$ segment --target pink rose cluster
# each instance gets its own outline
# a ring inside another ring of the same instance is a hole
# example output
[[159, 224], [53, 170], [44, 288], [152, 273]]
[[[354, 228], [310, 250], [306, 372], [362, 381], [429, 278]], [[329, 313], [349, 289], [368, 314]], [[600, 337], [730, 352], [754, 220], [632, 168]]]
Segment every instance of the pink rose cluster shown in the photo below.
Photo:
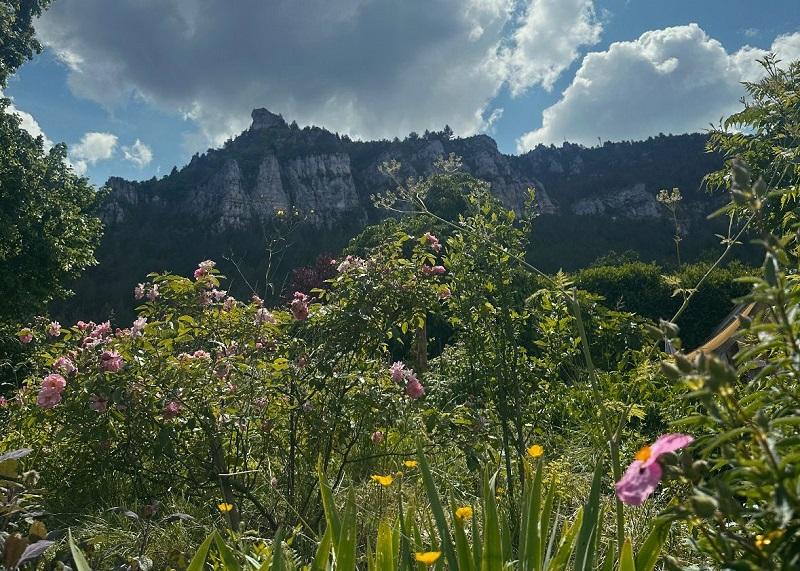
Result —
[[658, 460], [662, 455], [679, 450], [689, 445], [694, 440], [692, 436], [681, 434], [674, 433], [661, 436], [652, 445], [644, 447], [636, 454], [635, 459], [615, 486], [617, 496], [621, 502], [631, 505], [640, 505], [653, 493], [663, 476], [663, 469]]
[[365, 265], [365, 261], [361, 258], [356, 256], [347, 255], [343, 261], [338, 265], [337, 270], [340, 273], [344, 273], [352, 269], [356, 268], [360, 268]]
[[47, 332], [49, 336], [54, 337], [59, 337], [61, 333], [61, 324], [57, 321], [52, 321], [48, 326]]
[[294, 318], [301, 321], [307, 319], [309, 312], [308, 304], [310, 301], [310, 297], [300, 291], [295, 292], [292, 300], [290, 303], [290, 309]]
[[118, 352], [111, 350], [105, 350], [100, 357], [99, 367], [101, 371], [115, 373], [122, 369], [124, 365], [124, 362], [121, 356]]
[[405, 392], [412, 400], [416, 400], [425, 395], [425, 389], [412, 369], [407, 368], [404, 363], [399, 361], [392, 364], [389, 369], [392, 381], [401, 386], [405, 385]]
[[51, 373], [44, 378], [39, 392], [37, 398], [37, 403], [41, 408], [52, 409], [62, 401], [62, 394], [66, 386], [66, 380], [62, 375], [55, 373]]
[[148, 286], [144, 283], [140, 283], [135, 286], [134, 291], [134, 296], [137, 301], [146, 297], [148, 301], [155, 301], [160, 295], [157, 283], [150, 286]]
[[444, 266], [439, 265], [431, 266], [426, 264], [422, 266], [421, 270], [422, 274], [426, 276], [441, 275], [445, 274], [446, 270]]
[[213, 268], [215, 267], [216, 263], [211, 260], [206, 260], [199, 263], [197, 268], [194, 272], [194, 279], [198, 280], [208, 275]]
[[423, 237], [428, 246], [430, 247], [433, 252], [438, 253], [442, 250], [442, 246], [438, 238], [434, 235], [429, 232], [427, 232]]

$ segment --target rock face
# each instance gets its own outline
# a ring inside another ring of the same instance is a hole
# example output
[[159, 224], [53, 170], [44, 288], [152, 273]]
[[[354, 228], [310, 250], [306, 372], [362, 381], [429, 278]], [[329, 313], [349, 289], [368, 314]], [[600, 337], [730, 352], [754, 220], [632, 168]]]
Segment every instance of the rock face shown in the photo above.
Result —
[[[102, 215], [109, 232], [137, 218], [158, 216], [182, 220], [190, 226], [199, 224], [215, 233], [242, 230], [256, 223], [265, 224], [277, 215], [295, 211], [317, 228], [331, 228], [344, 216], [354, 215], [362, 221], [379, 216], [370, 205], [370, 195], [388, 188], [392, 183], [378, 168], [387, 160], [399, 160], [402, 178], [430, 175], [438, 158], [451, 154], [461, 156], [466, 171], [489, 182], [493, 193], [509, 208], [522, 211], [533, 187], [540, 215], [600, 216], [612, 219], [664, 219], [667, 213], [654, 199], [659, 188], [681, 187], [690, 212], [702, 212], [708, 199], [699, 189], [703, 174], [719, 167], [719, 158], [704, 153], [704, 135], [653, 138], [640, 143], [616, 143], [590, 149], [565, 143], [562, 147], [539, 147], [520, 157], [500, 153], [494, 140], [485, 135], [453, 139], [449, 133], [428, 133], [423, 137], [413, 135], [402, 141], [355, 142], [317, 127], [298, 128], [294, 122], [290, 127], [281, 116], [264, 109], [253, 110], [251, 128], [222, 147], [194, 157], [187, 166], [161, 179], [136, 183], [113, 177], [108, 183], [112, 190]], [[687, 165], [686, 156], [697, 157]]]

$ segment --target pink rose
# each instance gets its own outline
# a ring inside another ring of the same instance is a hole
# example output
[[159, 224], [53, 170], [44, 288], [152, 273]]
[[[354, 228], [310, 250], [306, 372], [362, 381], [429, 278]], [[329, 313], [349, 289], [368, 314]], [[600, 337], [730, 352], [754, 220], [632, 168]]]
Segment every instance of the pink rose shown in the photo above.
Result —
[[662, 436], [652, 445], [644, 447], [636, 454], [636, 458], [619, 481], [615, 485], [617, 496], [621, 502], [631, 505], [640, 505], [654, 492], [663, 475], [663, 470], [658, 460], [661, 455], [679, 450], [687, 446], [694, 440], [692, 436], [681, 434], [667, 434]]
[[406, 378], [413, 372], [408, 370], [405, 366], [401, 361], [397, 361], [390, 366], [390, 374], [392, 381], [400, 385], [404, 383]]
[[425, 389], [416, 376], [412, 374], [408, 380], [405, 389], [406, 393], [412, 400], [416, 400], [420, 398], [425, 395]]
[[53, 369], [61, 372], [68, 375], [73, 373], [77, 371], [77, 369], [73, 362], [70, 358], [62, 356], [57, 359], [53, 364]]
[[182, 409], [181, 405], [176, 401], [172, 400], [167, 403], [164, 407], [162, 411], [163, 419], [168, 420], [173, 419], [179, 415]]
[[294, 298], [290, 305], [291, 312], [295, 319], [300, 320], [306, 320], [309, 314], [308, 302], [311, 300], [308, 296], [301, 292], [294, 292]]
[[442, 247], [437, 237], [429, 232], [423, 236], [426, 242], [430, 247], [433, 252], [439, 253]]
[[61, 375], [56, 373], [51, 373], [44, 378], [42, 382], [42, 389], [54, 391], [58, 392], [62, 392], [66, 386], [66, 382], [65, 378]]
[[106, 350], [101, 354], [100, 359], [99, 367], [102, 371], [111, 372], [117, 372], [124, 366], [124, 362], [120, 354], [115, 351]]
[[52, 321], [48, 326], [47, 333], [52, 337], [56, 337], [60, 336], [61, 330], [61, 324], [56, 321]]
[[91, 394], [89, 400], [89, 405], [91, 409], [97, 412], [106, 412], [108, 408], [108, 399], [103, 396], [95, 394]]
[[33, 332], [29, 329], [23, 329], [18, 335], [19, 341], [23, 344], [29, 344], [33, 339]]

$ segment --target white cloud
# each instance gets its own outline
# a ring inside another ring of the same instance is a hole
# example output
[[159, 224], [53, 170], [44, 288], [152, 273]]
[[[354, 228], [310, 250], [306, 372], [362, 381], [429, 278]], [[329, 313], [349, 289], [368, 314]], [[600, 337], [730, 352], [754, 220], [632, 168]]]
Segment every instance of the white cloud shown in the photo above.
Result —
[[372, 0], [308, 0], [302, 3], [255, 0], [241, 0], [234, 11], [227, 0], [115, 0], [72, 0], [54, 3], [38, 24], [39, 34], [69, 68], [69, 84], [74, 93], [112, 107], [134, 96], [167, 110], [179, 112], [197, 124], [203, 141], [217, 143], [247, 127], [252, 107], [266, 107], [302, 124], [316, 124], [357, 137], [390, 137], [450, 124], [458, 134], [471, 134], [483, 128], [493, 111], [489, 104], [504, 84], [509, 84], [516, 94], [537, 83], [548, 87], [574, 61], [581, 46], [596, 42], [600, 32], [590, 0], [404, 0], [400, 2], [376, 2]]
[[[14, 105], [12, 99], [12, 103], [6, 107], [6, 112], [15, 114], [21, 118], [21, 128], [27, 131], [31, 136], [36, 137], [42, 136], [45, 149], [49, 149], [53, 146], [53, 142], [48, 138], [36, 120], [31, 114], [21, 110]], [[0, 89], [0, 98], [6, 97]]]
[[125, 159], [133, 163], [140, 168], [142, 168], [150, 163], [153, 157], [151, 149], [137, 138], [133, 145], [129, 146], [123, 146], [122, 148]]
[[[696, 24], [645, 32], [637, 40], [612, 43], [606, 51], [586, 54], [574, 79], [558, 102], [543, 111], [541, 128], [525, 134], [518, 141], [518, 151], [523, 152], [539, 144], [558, 144], [564, 141], [593, 145], [601, 138], [605, 140], [641, 139], [660, 132], [682, 133], [698, 131], [740, 108], [739, 98], [745, 93], [740, 82], [758, 80], [762, 69], [755, 61], [768, 53], [764, 50], [747, 46], [730, 55], [718, 41], [710, 37]], [[776, 38], [770, 49], [786, 61], [800, 57], [800, 32]]]
[[118, 137], [110, 133], [98, 132], [88, 132], [83, 135], [80, 142], [72, 146], [69, 151], [70, 158], [73, 162], [76, 172], [83, 174], [86, 170], [87, 166], [93, 165], [99, 161], [110, 159], [113, 155], [117, 144]]
[[602, 26], [596, 17], [592, 0], [532, 0], [525, 13], [521, 24], [513, 34], [513, 47], [504, 51], [503, 58], [508, 68], [506, 73], [513, 94], [520, 94], [531, 86], [538, 84], [549, 90], [564, 70], [579, 57], [579, 47], [593, 45], [599, 41], [602, 30]]

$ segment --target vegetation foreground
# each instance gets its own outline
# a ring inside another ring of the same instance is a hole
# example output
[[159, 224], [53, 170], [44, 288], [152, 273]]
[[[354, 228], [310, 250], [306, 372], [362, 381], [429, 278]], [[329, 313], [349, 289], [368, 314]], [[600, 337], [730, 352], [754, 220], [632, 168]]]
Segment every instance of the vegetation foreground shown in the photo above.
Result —
[[[712, 146], [729, 158], [726, 170], [709, 175], [710, 185], [729, 190], [731, 203], [715, 214], [731, 220], [720, 257], [692, 285], [674, 284], [678, 305], [671, 320], [651, 321], [575, 284], [565, 274], [547, 275], [525, 261], [526, 241], [535, 211], [520, 217], [502, 207], [483, 182], [461, 172], [457, 156], [440, 161], [436, 174], [422, 180], [397, 180], [398, 164], [384, 165], [397, 186], [374, 201], [399, 216], [366, 232], [284, 303], [234, 299], [212, 260], [201, 261], [191, 276], [152, 274], [132, 292], [140, 307], [130, 326], [79, 321], [71, 328], [42, 316], [19, 328], [18, 323], [67, 291], [66, 280], [90, 263], [101, 227], [92, 214], [97, 194], [67, 167], [62, 145], [49, 151], [19, 128], [19, 118], [0, 111], [0, 158], [17, 194], [4, 193], [0, 248], [5, 300], [0, 318], [6, 358], [0, 402], [0, 569], [172, 569], [503, 570], [800, 569], [800, 391], [800, 284], [798, 280], [798, 156], [800, 63], [782, 67], [767, 58], [763, 82], [747, 85], [751, 102], [711, 136]], [[725, 324], [723, 342], [703, 350], [683, 349], [679, 327], [734, 247], [751, 237], [764, 250], [761, 269], [736, 279], [738, 316]], [[45, 1], [4, 34], [0, 85], [37, 48], [30, 23]], [[659, 198], [675, 214], [681, 195], [675, 190]], [[587, 271], [581, 284], [606, 283], [603, 271]], [[675, 215], [675, 258], [680, 259], [680, 228]], [[24, 250], [37, 243], [39, 259]]]

